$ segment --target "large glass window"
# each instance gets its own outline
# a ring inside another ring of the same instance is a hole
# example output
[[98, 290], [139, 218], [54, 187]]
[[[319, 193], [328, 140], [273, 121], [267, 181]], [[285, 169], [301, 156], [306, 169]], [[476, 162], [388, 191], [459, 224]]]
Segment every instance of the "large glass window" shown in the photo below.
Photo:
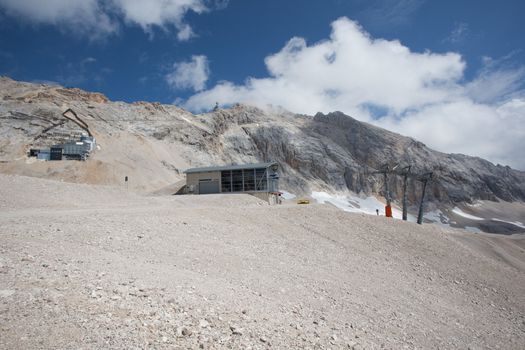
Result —
[[267, 191], [268, 187], [267, 172], [265, 168], [258, 169], [231, 170], [221, 171], [221, 192], [233, 192], [256, 191]]
[[268, 188], [266, 170], [265, 168], [261, 168], [259, 169], [255, 169], [256, 190], [259, 191], [266, 191]]
[[233, 170], [232, 173], [232, 184], [233, 192], [242, 192], [243, 190], [243, 171], [241, 170]]
[[255, 170], [253, 169], [245, 169], [244, 171], [243, 169], [244, 179], [244, 191], [254, 191], [255, 189]]
[[232, 190], [232, 176], [231, 171], [222, 171], [221, 174], [221, 191], [224, 192], [231, 192]]

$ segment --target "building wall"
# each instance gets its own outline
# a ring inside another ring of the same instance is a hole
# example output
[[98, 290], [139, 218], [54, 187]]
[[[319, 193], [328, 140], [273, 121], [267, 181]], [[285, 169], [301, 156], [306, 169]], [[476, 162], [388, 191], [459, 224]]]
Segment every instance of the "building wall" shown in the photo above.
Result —
[[38, 153], [37, 158], [37, 159], [41, 160], [45, 160], [49, 161], [50, 159], [50, 151], [48, 150], [42, 150]]
[[[188, 193], [190, 193], [199, 194], [198, 190], [199, 186], [199, 180], [204, 179], [209, 179], [213, 181], [218, 181], [220, 186], [221, 176], [221, 172], [220, 171], [216, 172], [193, 173], [186, 174], [186, 184], [188, 189]], [[193, 188], [193, 193], [192, 191]]]

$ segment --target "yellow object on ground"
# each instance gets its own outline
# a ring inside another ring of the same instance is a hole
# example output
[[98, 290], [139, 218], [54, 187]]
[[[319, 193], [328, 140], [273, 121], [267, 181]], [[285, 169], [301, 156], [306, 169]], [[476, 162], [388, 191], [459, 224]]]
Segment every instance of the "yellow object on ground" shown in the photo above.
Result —
[[307, 199], [299, 199], [297, 202], [297, 204], [310, 204], [310, 201]]

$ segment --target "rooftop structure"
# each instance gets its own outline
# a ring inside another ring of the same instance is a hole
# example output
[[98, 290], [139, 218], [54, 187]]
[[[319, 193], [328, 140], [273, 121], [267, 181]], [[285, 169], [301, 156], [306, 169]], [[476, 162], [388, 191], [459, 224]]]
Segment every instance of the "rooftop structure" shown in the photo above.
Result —
[[278, 163], [274, 162], [268, 162], [266, 163], [243, 164], [228, 165], [193, 168], [188, 169], [183, 172], [187, 174], [196, 173], [209, 172], [213, 171], [234, 170], [241, 170], [258, 168], [262, 168], [266, 169], [274, 165], [278, 167]]

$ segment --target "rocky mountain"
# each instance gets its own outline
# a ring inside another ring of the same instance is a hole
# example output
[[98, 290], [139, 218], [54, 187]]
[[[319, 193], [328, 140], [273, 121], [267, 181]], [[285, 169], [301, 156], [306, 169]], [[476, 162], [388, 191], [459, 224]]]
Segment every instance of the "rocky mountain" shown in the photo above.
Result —
[[[384, 196], [383, 176], [374, 173], [386, 165], [411, 166], [413, 176], [408, 183], [408, 199], [413, 208], [417, 204], [422, 185], [416, 176], [432, 171], [434, 175], [427, 192], [431, 208], [452, 208], [481, 200], [497, 203], [517, 203], [518, 207], [508, 219], [514, 221], [524, 217], [525, 185], [525, 172], [494, 164], [482, 159], [458, 154], [446, 154], [432, 150], [419, 141], [356, 120], [340, 112], [312, 116], [300, 115], [277, 109], [266, 110], [240, 105], [199, 115], [194, 115], [173, 105], [144, 102], [128, 103], [110, 101], [101, 94], [54, 86], [18, 82], [5, 77], [0, 79], [0, 172], [58, 179], [66, 181], [102, 184], [122, 184], [125, 176], [130, 177], [129, 186], [138, 190], [154, 191], [184, 179], [183, 170], [189, 167], [274, 160], [281, 164], [281, 188], [298, 195], [307, 195], [314, 191], [337, 193], [353, 192], [357, 194]], [[88, 131], [96, 137], [99, 148], [86, 162], [63, 161], [57, 162], [42, 162], [26, 156], [30, 148], [49, 146], [68, 136]], [[389, 177], [391, 195], [396, 203], [402, 198], [402, 177], [393, 175]], [[77, 119], [62, 115], [69, 108], [76, 112]]]

